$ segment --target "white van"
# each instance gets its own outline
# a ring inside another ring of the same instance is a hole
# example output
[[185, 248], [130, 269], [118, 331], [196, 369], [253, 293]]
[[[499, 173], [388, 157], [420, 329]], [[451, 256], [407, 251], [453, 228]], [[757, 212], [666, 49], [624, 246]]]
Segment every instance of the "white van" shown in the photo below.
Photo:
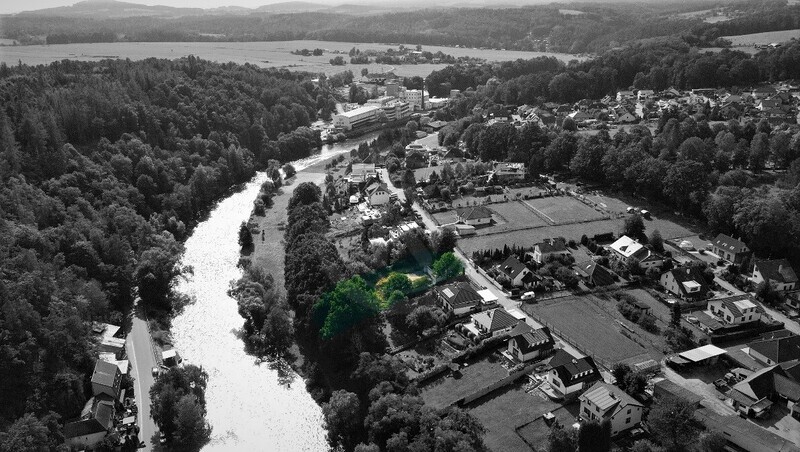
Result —
[[521, 296], [521, 300], [526, 301], [535, 299], [535, 292], [531, 291], [527, 292], [526, 292]]

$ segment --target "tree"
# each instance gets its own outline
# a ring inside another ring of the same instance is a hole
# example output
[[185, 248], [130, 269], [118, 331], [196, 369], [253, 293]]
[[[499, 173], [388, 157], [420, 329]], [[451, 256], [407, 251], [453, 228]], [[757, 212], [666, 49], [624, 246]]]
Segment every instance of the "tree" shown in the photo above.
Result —
[[442, 255], [433, 263], [431, 267], [435, 275], [441, 280], [445, 280], [453, 278], [463, 273], [464, 269], [462, 262], [457, 258], [453, 252], [449, 252]]
[[253, 246], [253, 238], [250, 230], [246, 222], [242, 222], [239, 229], [238, 238], [238, 242], [241, 248], [248, 249]]
[[205, 411], [198, 401], [196, 396], [192, 394], [186, 394], [181, 397], [175, 408], [174, 430], [171, 443], [171, 450], [189, 452], [198, 452], [210, 440], [211, 428], [204, 416]]
[[671, 318], [670, 323], [672, 326], [679, 327], [681, 323], [681, 308], [680, 303], [677, 302], [672, 305], [671, 311]]
[[728, 442], [724, 435], [717, 432], [707, 431], [700, 435], [699, 444], [699, 450], [702, 452], [724, 452], [728, 449], [726, 447]]
[[664, 253], [664, 242], [660, 232], [658, 229], [654, 229], [649, 238], [648, 242], [653, 248], [657, 253]]
[[667, 344], [675, 352], [681, 352], [693, 348], [695, 345], [692, 331], [685, 327], [681, 326], [670, 325], [663, 333]]
[[326, 424], [328, 441], [332, 446], [341, 445], [346, 450], [350, 450], [354, 445], [353, 443], [359, 438], [361, 430], [360, 403], [357, 395], [353, 393], [342, 390], [338, 390], [333, 392], [328, 402], [322, 405], [322, 409]]
[[305, 182], [298, 185], [294, 190], [292, 196], [289, 201], [287, 209], [291, 211], [291, 210], [300, 205], [308, 205], [317, 202], [321, 202], [322, 198], [322, 193], [320, 187], [313, 183], [309, 182]]
[[402, 184], [403, 188], [413, 188], [416, 184], [415, 176], [413, 171], [411, 170], [406, 170], [403, 174]]
[[609, 420], [603, 420], [603, 422], [594, 421], [584, 422], [579, 429], [577, 441], [578, 445], [577, 452], [608, 452], [611, 447], [611, 425]]
[[323, 295], [314, 306], [314, 317], [320, 328], [320, 333], [323, 338], [328, 339], [348, 330], [363, 321], [377, 315], [380, 311], [380, 303], [376, 296], [367, 286], [365, 281], [359, 276], [355, 276], [347, 280], [340, 281], [333, 290]]
[[696, 441], [698, 432], [695, 423], [693, 415], [695, 407], [692, 403], [676, 398], [666, 398], [661, 400], [652, 408], [647, 421], [651, 431], [659, 443], [672, 450], [685, 450], [687, 446]]
[[383, 299], [387, 299], [389, 295], [396, 291], [400, 291], [402, 294], [406, 294], [410, 292], [412, 288], [412, 285], [410, 280], [406, 274], [397, 272], [392, 272], [387, 277], [383, 278], [376, 283], [376, 289]]
[[291, 178], [296, 174], [296, 170], [292, 164], [288, 163], [283, 166], [283, 169], [286, 179], [290, 179]]
[[644, 222], [642, 216], [638, 214], [634, 214], [625, 218], [622, 234], [634, 239], [639, 240], [646, 237], [644, 232], [645, 228]]
[[615, 380], [615, 384], [621, 389], [625, 390], [625, 385], [627, 381], [628, 375], [632, 374], [632, 370], [630, 366], [624, 363], [618, 363], [613, 366], [612, 370], [612, 374]]
[[574, 429], [567, 429], [556, 422], [551, 428], [548, 438], [548, 452], [575, 452], [577, 449], [578, 443], [576, 434]]
[[0, 433], [0, 452], [47, 452], [50, 450], [49, 431], [47, 427], [43, 424], [32, 413], [27, 413], [12, 424], [7, 431]]
[[431, 233], [431, 246], [435, 254], [440, 255], [448, 252], [452, 252], [456, 245], [457, 239], [455, 233], [452, 229], [440, 229]]

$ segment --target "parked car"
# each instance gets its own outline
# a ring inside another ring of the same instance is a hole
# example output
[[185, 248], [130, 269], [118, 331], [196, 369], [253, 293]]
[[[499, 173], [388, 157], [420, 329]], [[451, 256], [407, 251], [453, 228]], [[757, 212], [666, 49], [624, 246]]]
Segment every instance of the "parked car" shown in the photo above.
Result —
[[521, 296], [521, 300], [525, 301], [534, 300], [535, 298], [535, 292], [531, 291], [527, 292], [526, 292]]
[[151, 373], [153, 377], [158, 377], [160, 373], [160, 369], [158, 366], [154, 366], [151, 370]]

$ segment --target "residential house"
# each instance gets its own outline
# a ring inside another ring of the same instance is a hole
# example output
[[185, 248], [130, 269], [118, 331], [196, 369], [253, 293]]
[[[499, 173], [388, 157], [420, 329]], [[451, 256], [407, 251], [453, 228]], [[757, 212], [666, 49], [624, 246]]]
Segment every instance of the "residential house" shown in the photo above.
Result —
[[632, 123], [637, 121], [638, 119], [636, 116], [624, 108], [619, 108], [615, 110], [616, 121], [620, 123]]
[[428, 163], [427, 162], [428, 158], [423, 151], [411, 151], [406, 154], [405, 161], [405, 167], [408, 169], [417, 169], [427, 167]]
[[504, 183], [524, 181], [526, 172], [523, 164], [519, 163], [508, 163], [504, 162], [496, 164], [496, 165], [490, 179], [494, 183]]
[[517, 287], [525, 286], [526, 278], [532, 283], [530, 276], [533, 274], [529, 268], [521, 262], [514, 256], [510, 256], [498, 266], [498, 270], [508, 276], [511, 280], [512, 286]]
[[594, 119], [594, 117], [584, 111], [575, 111], [567, 115], [567, 117], [569, 117], [575, 121], [577, 123], [583, 122], [589, 120]]
[[800, 336], [796, 335], [785, 330], [765, 334], [760, 339], [748, 344], [748, 354], [757, 361], [768, 366], [786, 363], [800, 359]]
[[579, 398], [581, 404], [580, 409], [580, 417], [587, 421], [609, 421], [611, 428], [611, 436], [613, 437], [633, 427], [641, 422], [644, 406], [624, 391], [613, 385], [600, 381], [598, 381]]
[[585, 279], [588, 285], [597, 287], [610, 285], [614, 283], [614, 278], [610, 271], [596, 262], [590, 260], [590, 261], [583, 262], [575, 265], [575, 269], [580, 276]]
[[745, 243], [741, 241], [724, 234], [719, 234], [712, 243], [712, 252], [721, 258], [732, 263], [737, 264], [741, 263], [746, 258], [750, 256], [751, 252]]
[[472, 324], [476, 327], [479, 338], [498, 336], [509, 332], [521, 321], [502, 308], [497, 308], [480, 312], [472, 315]]
[[461, 281], [435, 287], [434, 292], [436, 293], [439, 303], [446, 312], [456, 315], [463, 315], [479, 307], [483, 299], [482, 297], [469, 282]]
[[555, 343], [553, 338], [548, 328], [543, 328], [535, 329], [523, 321], [518, 323], [509, 333], [510, 338], [508, 342], [508, 352], [520, 362], [526, 362], [549, 355], [553, 350]]
[[385, 183], [374, 182], [368, 186], [365, 190], [366, 197], [368, 201], [371, 206], [378, 206], [387, 204], [390, 201], [391, 193]]
[[79, 419], [65, 424], [63, 429], [65, 444], [75, 450], [92, 449], [112, 431], [113, 427], [115, 411], [114, 401], [93, 397], [88, 401], [83, 410]]
[[352, 185], [358, 185], [362, 184], [366, 185], [371, 180], [377, 178], [377, 173], [375, 164], [371, 163], [353, 163], [351, 167], [351, 171], [347, 178], [348, 182]]
[[757, 102], [756, 107], [759, 110], [763, 112], [777, 108], [780, 108], [782, 103], [780, 98], [770, 98], [766, 99], [762, 99]]
[[549, 370], [547, 376], [547, 380], [553, 390], [561, 397], [566, 399], [574, 397], [597, 381], [601, 380], [600, 374], [592, 358], [587, 356], [578, 358], [563, 350], [557, 350], [548, 364]]
[[638, 102], [644, 102], [652, 99], [656, 96], [653, 90], [646, 89], [642, 89], [637, 92], [637, 93], [636, 97]]
[[709, 285], [704, 276], [700, 268], [695, 266], [675, 268], [662, 274], [659, 281], [662, 287], [683, 300], [700, 300], [706, 298], [709, 292]]
[[755, 260], [754, 267], [751, 279], [756, 285], [767, 280], [777, 291], [787, 291], [797, 289], [798, 277], [787, 259], [775, 259], [773, 260]]
[[735, 385], [728, 394], [734, 409], [747, 415], [759, 418], [767, 416], [773, 404], [779, 401], [787, 407], [793, 417], [800, 420], [800, 406], [798, 402], [800, 398], [800, 383], [790, 378], [780, 366], [775, 365], [755, 372], [750, 376]]
[[461, 208], [456, 210], [458, 221], [473, 226], [490, 224], [492, 220], [492, 211], [483, 206], [475, 206], [473, 207], [469, 207]]
[[739, 324], [756, 321], [762, 318], [763, 309], [748, 295], [739, 295], [720, 299], [710, 300], [708, 304], [708, 309], [711, 313], [720, 318], [726, 323], [731, 324]]
[[543, 242], [535, 244], [533, 252], [530, 254], [533, 260], [539, 264], [545, 263], [550, 257], [565, 256], [571, 255], [564, 241], [559, 239], [545, 239]]
[[660, 256], [635, 240], [627, 236], [623, 236], [609, 246], [610, 249], [613, 253], [614, 257], [625, 262], [635, 261], [643, 270], [655, 267], [661, 267], [664, 262], [664, 258]]
[[91, 380], [93, 394], [96, 396], [103, 394], [107, 395], [113, 400], [117, 400], [120, 395], [120, 389], [122, 377], [119, 367], [115, 364], [99, 360], [96, 363]]
[[633, 91], [627, 90], [621, 90], [623, 91], [618, 91], [616, 95], [616, 101], [619, 102], [627, 101], [635, 99], [635, 95]]
[[775, 88], [771, 86], [761, 86], [753, 89], [751, 95], [756, 99], [764, 99], [772, 96], [776, 94], [777, 92]]

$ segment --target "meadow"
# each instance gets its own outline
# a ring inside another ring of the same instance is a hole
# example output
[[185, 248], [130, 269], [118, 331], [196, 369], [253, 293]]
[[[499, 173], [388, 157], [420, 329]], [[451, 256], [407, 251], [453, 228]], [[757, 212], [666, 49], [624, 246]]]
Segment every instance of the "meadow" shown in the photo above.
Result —
[[788, 41], [794, 38], [800, 38], [800, 29], [795, 29], [791, 30], [787, 30], [748, 34], [729, 36], [723, 36], [723, 38], [731, 41], [733, 47], [740, 46], [765, 45], [776, 42], [780, 43]]
[[[134, 42], [13, 46], [0, 46], [0, 61], [9, 65], [21, 63], [32, 65], [47, 64], [65, 59], [85, 61], [94, 61], [111, 58], [138, 60], [152, 57], [174, 59], [191, 55], [218, 62], [250, 63], [262, 67], [275, 67], [298, 71], [306, 71], [330, 75], [351, 69], [357, 76], [364, 67], [371, 73], [380, 73], [392, 70], [399, 76], [418, 76], [425, 77], [433, 71], [443, 69], [447, 64], [393, 65], [378, 64], [331, 66], [328, 61], [338, 55], [333, 51], [346, 52], [355, 47], [361, 50], [397, 48], [399, 44], [358, 43], [303, 40], [298, 41], [250, 42]], [[424, 45], [423, 50], [435, 53], [439, 51], [456, 57], [467, 56], [484, 59], [490, 62], [529, 59], [540, 56], [553, 56], [564, 62], [585, 59], [569, 54], [460, 48]], [[289, 52], [304, 48], [310, 49], [321, 48], [326, 52], [321, 56], [310, 56], [294, 55]], [[345, 60], [349, 61], [349, 56], [345, 53]]]

